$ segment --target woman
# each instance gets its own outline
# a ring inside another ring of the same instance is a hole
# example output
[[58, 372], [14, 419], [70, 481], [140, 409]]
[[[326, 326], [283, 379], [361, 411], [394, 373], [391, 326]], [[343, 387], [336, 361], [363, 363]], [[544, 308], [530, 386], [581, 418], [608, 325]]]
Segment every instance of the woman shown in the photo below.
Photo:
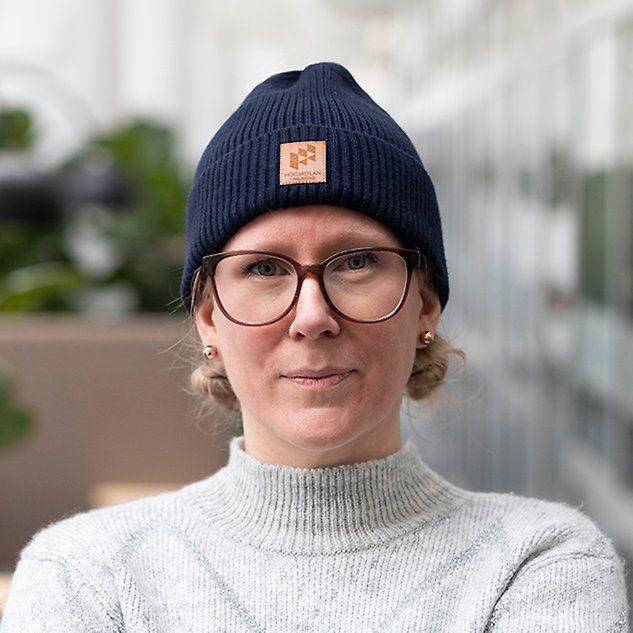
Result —
[[244, 436], [232, 441], [229, 465], [213, 476], [176, 492], [80, 515], [43, 530], [23, 552], [8, 601], [2, 631], [501, 631], [626, 631], [627, 617], [622, 567], [612, 547], [587, 518], [565, 506], [506, 495], [472, 493], [452, 486], [425, 466], [411, 444], [401, 446], [399, 416], [402, 392], [421, 398], [431, 396], [445, 376], [452, 347], [435, 334], [449, 291], [439, 216], [433, 185], [408, 137], [338, 64], [315, 64], [302, 71], [275, 75], [258, 86], [210, 141], [196, 173], [187, 209], [187, 249], [182, 288], [183, 301], [194, 317], [204, 358], [192, 379], [198, 389], [241, 411]]

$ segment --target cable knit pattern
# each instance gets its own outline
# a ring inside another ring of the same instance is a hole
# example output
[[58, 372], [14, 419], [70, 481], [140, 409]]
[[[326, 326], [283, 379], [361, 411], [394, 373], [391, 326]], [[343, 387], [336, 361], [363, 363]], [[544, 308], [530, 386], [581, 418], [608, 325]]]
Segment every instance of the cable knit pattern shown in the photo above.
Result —
[[178, 491], [79, 515], [42, 530], [24, 550], [15, 575], [0, 630], [4, 633], [73, 632], [299, 632], [521, 632], [626, 633], [627, 611], [622, 567], [611, 545], [585, 516], [566, 506], [508, 495], [473, 493], [456, 488], [425, 467], [411, 443], [386, 459], [327, 469], [306, 470], [261, 464], [243, 452], [238, 438], [232, 442], [229, 464], [213, 476]]

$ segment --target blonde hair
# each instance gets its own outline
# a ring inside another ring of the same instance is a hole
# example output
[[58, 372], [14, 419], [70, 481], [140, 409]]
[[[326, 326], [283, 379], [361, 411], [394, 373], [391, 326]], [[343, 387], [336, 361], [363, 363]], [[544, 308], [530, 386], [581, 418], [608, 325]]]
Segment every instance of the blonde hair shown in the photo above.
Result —
[[240, 411], [240, 404], [227, 377], [222, 361], [204, 359], [204, 362], [194, 369], [190, 378], [191, 387], [196, 394], [209, 398], [231, 411]]
[[[432, 343], [416, 351], [413, 367], [405, 389], [408, 396], [414, 400], [434, 400], [439, 394], [440, 387], [445, 383], [451, 363], [451, 357], [456, 356], [460, 359], [462, 367], [465, 362], [465, 354], [461, 349], [454, 347], [448, 339], [436, 334]], [[202, 362], [199, 361], [201, 355], [198, 350], [196, 357], [197, 366], [193, 371], [190, 378], [191, 387], [195, 393], [213, 401], [231, 411], [240, 411], [240, 403], [234, 392], [221, 361], [202, 358]], [[203, 301], [212, 299], [202, 274], [198, 271], [195, 276], [192, 286], [191, 314], [194, 314]], [[432, 288], [431, 277], [427, 269], [419, 268], [423, 296]], [[201, 349], [198, 343], [195, 348]]]

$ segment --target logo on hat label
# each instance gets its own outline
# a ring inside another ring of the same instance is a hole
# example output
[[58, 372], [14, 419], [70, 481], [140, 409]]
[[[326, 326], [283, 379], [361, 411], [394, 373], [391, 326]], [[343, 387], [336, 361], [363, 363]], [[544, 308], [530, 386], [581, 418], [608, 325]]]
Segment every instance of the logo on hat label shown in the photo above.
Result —
[[284, 185], [304, 183], [326, 183], [326, 141], [311, 141], [284, 143], [280, 144], [280, 185]]

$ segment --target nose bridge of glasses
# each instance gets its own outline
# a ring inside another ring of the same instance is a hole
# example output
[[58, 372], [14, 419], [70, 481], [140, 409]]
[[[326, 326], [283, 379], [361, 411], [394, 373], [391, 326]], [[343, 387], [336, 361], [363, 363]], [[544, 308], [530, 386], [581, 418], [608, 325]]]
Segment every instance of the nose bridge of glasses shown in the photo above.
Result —
[[323, 276], [325, 268], [325, 264], [314, 264], [304, 265], [298, 264], [295, 266], [300, 284], [302, 283], [305, 278], [309, 275], [313, 276], [321, 283], [323, 279]]
[[295, 303], [298, 299], [303, 287], [303, 281], [311, 275], [317, 283], [319, 287], [323, 297], [328, 304], [329, 302], [329, 298], [325, 287], [324, 278], [325, 264], [316, 264], [304, 265], [298, 264], [295, 266], [297, 274], [297, 286], [294, 301]]

